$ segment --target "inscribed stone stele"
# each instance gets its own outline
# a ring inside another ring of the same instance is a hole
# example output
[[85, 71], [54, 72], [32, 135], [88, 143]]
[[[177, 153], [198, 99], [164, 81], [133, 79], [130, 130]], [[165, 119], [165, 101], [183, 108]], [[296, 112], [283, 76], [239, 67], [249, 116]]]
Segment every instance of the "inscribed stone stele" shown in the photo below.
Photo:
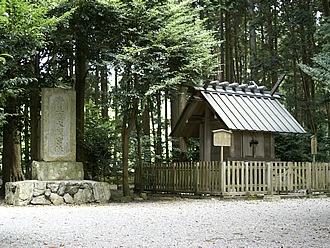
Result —
[[75, 161], [76, 157], [76, 111], [75, 104], [76, 95], [74, 90], [70, 90], [57, 88], [42, 88], [42, 104], [41, 127], [41, 152], [40, 156], [42, 161]]

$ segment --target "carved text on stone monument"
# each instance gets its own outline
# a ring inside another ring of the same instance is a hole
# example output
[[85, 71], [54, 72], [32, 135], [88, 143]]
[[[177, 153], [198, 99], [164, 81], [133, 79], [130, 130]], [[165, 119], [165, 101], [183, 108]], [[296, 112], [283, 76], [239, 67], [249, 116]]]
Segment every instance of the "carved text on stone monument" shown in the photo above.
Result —
[[51, 100], [50, 103], [51, 106], [49, 127], [50, 133], [49, 132], [50, 137], [49, 152], [51, 156], [67, 156], [70, 152], [70, 123], [70, 119], [69, 102], [67, 98], [62, 95], [54, 95]]

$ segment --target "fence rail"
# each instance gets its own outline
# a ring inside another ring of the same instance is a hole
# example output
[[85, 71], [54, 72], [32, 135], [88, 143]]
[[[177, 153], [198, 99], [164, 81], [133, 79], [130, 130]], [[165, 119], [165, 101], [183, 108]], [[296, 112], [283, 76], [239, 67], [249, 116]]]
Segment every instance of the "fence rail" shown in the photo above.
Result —
[[275, 162], [255, 161], [251, 162], [237, 161], [222, 162], [224, 163], [216, 162], [173, 163], [171, 164], [142, 164], [136, 171], [137, 174], [135, 184], [136, 190], [159, 192], [184, 193], [202, 194], [223, 195], [231, 195], [279, 194], [304, 190], [310, 192], [330, 192], [330, 182], [329, 163], [291, 162]]

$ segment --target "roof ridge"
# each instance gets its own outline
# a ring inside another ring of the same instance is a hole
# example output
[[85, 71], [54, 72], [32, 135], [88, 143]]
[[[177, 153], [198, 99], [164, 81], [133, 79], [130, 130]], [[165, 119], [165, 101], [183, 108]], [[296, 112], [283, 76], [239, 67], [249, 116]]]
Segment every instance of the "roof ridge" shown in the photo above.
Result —
[[284, 95], [276, 91], [273, 95], [271, 95], [271, 91], [266, 90], [266, 86], [261, 86], [257, 85], [254, 81], [250, 81], [251, 84], [240, 84], [236, 82], [230, 83], [226, 81], [221, 82], [217, 80], [215, 81], [211, 81], [206, 88], [198, 86], [194, 88], [197, 90], [211, 92], [217, 92], [221, 94], [227, 94], [225, 93], [231, 94], [244, 95], [252, 97], [256, 97], [275, 98], [279, 99]]

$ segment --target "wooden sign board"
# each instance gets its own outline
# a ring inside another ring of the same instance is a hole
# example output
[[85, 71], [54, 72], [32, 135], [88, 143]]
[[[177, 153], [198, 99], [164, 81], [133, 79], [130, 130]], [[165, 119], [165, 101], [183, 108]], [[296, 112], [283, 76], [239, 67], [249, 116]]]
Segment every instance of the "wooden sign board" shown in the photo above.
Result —
[[225, 129], [221, 129], [217, 130], [214, 130], [213, 132], [214, 142], [213, 140], [214, 146], [231, 146], [231, 141], [232, 131], [224, 130]]
[[316, 155], [317, 153], [317, 139], [316, 135], [312, 135], [314, 136], [311, 136], [311, 153], [312, 155]]

